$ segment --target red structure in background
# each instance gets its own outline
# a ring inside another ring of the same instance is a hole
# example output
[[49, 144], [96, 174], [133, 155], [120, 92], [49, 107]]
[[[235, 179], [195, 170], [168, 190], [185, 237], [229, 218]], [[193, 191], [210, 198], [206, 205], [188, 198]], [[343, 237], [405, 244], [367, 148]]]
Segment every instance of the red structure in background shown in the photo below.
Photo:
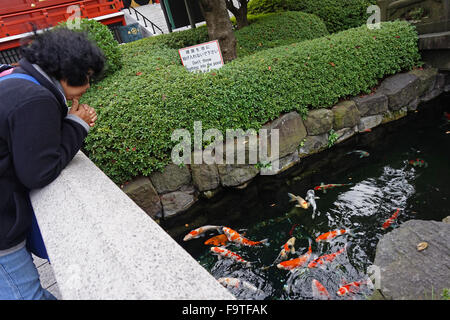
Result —
[[77, 6], [80, 8], [81, 18], [95, 18], [102, 23], [106, 25], [117, 24], [125, 25], [124, 15], [119, 11], [123, 8], [123, 4], [121, 0], [80, 0], [76, 1], [64, 0], [0, 0], [0, 51], [18, 47], [20, 46], [20, 35], [32, 31], [32, 23], [39, 29], [42, 29], [54, 26], [63, 21], [67, 21], [72, 16], [75, 12], [67, 9], [71, 6]]

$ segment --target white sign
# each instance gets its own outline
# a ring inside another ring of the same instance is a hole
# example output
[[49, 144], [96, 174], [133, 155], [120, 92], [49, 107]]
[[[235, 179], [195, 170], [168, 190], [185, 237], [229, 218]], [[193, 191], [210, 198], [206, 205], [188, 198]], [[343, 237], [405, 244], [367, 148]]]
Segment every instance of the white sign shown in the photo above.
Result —
[[183, 66], [185, 66], [188, 71], [193, 72], [207, 72], [213, 69], [217, 69], [221, 68], [224, 64], [219, 44], [217, 40], [212, 41], [189, 47], [179, 49], [180, 56]]

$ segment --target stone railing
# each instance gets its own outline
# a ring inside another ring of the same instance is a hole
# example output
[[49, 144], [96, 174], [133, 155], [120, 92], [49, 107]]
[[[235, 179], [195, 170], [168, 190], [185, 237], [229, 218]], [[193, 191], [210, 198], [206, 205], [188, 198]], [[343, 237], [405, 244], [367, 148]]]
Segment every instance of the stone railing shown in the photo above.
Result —
[[[331, 108], [312, 109], [305, 120], [295, 111], [283, 115], [263, 126], [269, 129], [279, 129], [279, 170], [276, 174], [283, 172], [300, 162], [304, 158], [328, 148], [331, 133], [335, 139], [334, 143], [339, 143], [359, 133], [385, 123], [399, 119], [416, 110], [420, 103], [428, 101], [438, 96], [445, 91], [450, 91], [450, 73], [438, 73], [437, 68], [425, 68], [397, 74], [389, 77], [382, 81], [375, 92], [368, 95], [356, 97], [341, 102]], [[232, 165], [228, 164], [193, 164], [180, 167], [171, 163], [161, 172], [152, 173], [149, 177], [139, 177], [121, 187], [148, 215], [156, 220], [161, 217], [174, 219], [188, 209], [201, 197], [211, 198], [225, 188], [245, 188], [262, 170], [251, 164]]]
[[57, 179], [45, 188], [31, 192], [31, 199], [44, 240], [57, 283], [63, 299], [150, 299], [154, 300], [173, 299], [231, 300], [235, 298], [220, 284], [124, 193], [80, 151]]

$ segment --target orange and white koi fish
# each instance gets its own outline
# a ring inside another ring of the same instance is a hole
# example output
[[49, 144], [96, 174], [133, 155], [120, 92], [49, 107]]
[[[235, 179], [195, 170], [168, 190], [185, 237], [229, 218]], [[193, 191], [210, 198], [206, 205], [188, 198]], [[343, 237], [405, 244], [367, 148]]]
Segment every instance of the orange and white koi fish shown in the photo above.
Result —
[[227, 244], [228, 240], [227, 236], [224, 234], [220, 234], [209, 239], [204, 242], [205, 245], [224, 246]]
[[277, 266], [278, 269], [289, 270], [293, 270], [301, 267], [307, 263], [311, 256], [312, 251], [311, 250], [311, 241], [309, 241], [309, 247], [307, 253], [297, 258], [281, 262]]
[[365, 280], [367, 281], [354, 281], [354, 282], [342, 285], [338, 290], [337, 293], [340, 296], [342, 296], [350, 292], [353, 293], [357, 291], [361, 285], [368, 284], [372, 284], [371, 280], [369, 279]]
[[282, 261], [287, 259], [289, 253], [293, 254], [294, 252], [295, 254], [295, 249], [294, 247], [296, 238], [295, 237], [291, 237], [282, 247], [282, 249], [280, 253], [275, 261]]
[[320, 235], [316, 238], [316, 242], [323, 241], [328, 241], [336, 237], [337, 236], [347, 233], [352, 235], [352, 231], [349, 229], [338, 229], [336, 230], [330, 231], [326, 233]]
[[220, 231], [221, 227], [222, 226], [205, 225], [189, 232], [183, 239], [183, 241], [187, 241], [189, 240], [198, 238], [198, 237], [206, 232], [214, 230]]
[[219, 260], [222, 258], [227, 258], [232, 260], [236, 262], [244, 264], [245, 266], [249, 266], [252, 264], [251, 263], [243, 259], [242, 257], [235, 253], [227, 249], [220, 247], [211, 247], [210, 251], [214, 254], [218, 255]]
[[383, 223], [382, 227], [383, 229], [387, 229], [395, 220], [398, 216], [400, 209], [398, 208], [394, 214]]
[[324, 286], [318, 281], [315, 279], [312, 280], [312, 286], [311, 284], [313, 296], [315, 299], [319, 299], [323, 300], [326, 299], [330, 299], [330, 296], [328, 292]]
[[314, 189], [316, 191], [323, 191], [323, 193], [326, 193], [326, 190], [331, 189], [336, 187], [347, 186], [353, 185], [353, 183], [341, 184], [325, 184], [322, 182], [319, 186], [315, 186]]
[[327, 254], [319, 257], [314, 260], [308, 264], [308, 268], [313, 268], [318, 266], [322, 266], [325, 262], [330, 262], [334, 260], [337, 256], [345, 251], [347, 245], [345, 245], [345, 247], [336, 252], [331, 254]]
[[295, 194], [289, 193], [288, 194], [289, 198], [290, 198], [289, 202], [293, 202], [297, 201], [299, 203], [295, 205], [297, 206], [295, 207], [300, 207], [304, 209], [308, 209], [309, 205], [307, 201], [305, 201], [302, 197], [294, 195]]
[[223, 233], [227, 236], [228, 240], [228, 241], [236, 243], [241, 245], [248, 246], [254, 246], [267, 244], [268, 240], [269, 239], [264, 239], [260, 241], [253, 241], [248, 239], [244, 237], [236, 231], [228, 227], [223, 227], [222, 229]]
[[254, 292], [256, 292], [260, 291], [259, 289], [252, 284], [244, 280], [241, 280], [237, 278], [226, 277], [222, 277], [222, 278], [217, 279], [219, 283], [226, 287], [243, 288], [248, 289]]

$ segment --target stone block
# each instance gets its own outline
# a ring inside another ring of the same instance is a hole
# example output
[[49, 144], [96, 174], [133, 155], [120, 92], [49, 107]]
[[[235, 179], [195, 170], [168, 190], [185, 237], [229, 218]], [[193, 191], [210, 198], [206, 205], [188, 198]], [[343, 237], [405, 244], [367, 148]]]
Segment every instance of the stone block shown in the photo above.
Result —
[[326, 148], [327, 148], [328, 142], [328, 133], [324, 133], [324, 134], [312, 136], [307, 136], [303, 145], [303, 146], [300, 147], [299, 152], [300, 157], [304, 157], [318, 152]]
[[381, 124], [383, 124], [400, 119], [406, 116], [407, 116], [407, 107], [404, 107], [396, 111], [390, 111], [386, 112], [383, 116], [383, 120]]
[[299, 152], [295, 152], [293, 153], [288, 155], [284, 157], [279, 159], [278, 164], [278, 169], [273, 166], [270, 168], [261, 168], [260, 170], [260, 174], [263, 175], [273, 175], [281, 173], [287, 170], [300, 162]]
[[[296, 151], [300, 144], [303, 139], [307, 136], [307, 132], [305, 126], [301, 117], [298, 113], [294, 111], [283, 115], [276, 119], [264, 125], [263, 129], [279, 129], [279, 158], [281, 158]], [[269, 146], [270, 144], [270, 130], [268, 136]]]
[[318, 135], [329, 132], [329, 131], [333, 126], [333, 113], [330, 109], [317, 109], [309, 111], [307, 119], [304, 122], [308, 135], [313, 136]]
[[160, 196], [164, 212], [164, 218], [171, 217], [190, 208], [197, 200], [195, 190], [192, 186], [187, 187], [183, 187], [180, 191], [176, 191], [164, 194]]
[[188, 167], [186, 166], [181, 167], [172, 163], [165, 167], [163, 172], [155, 172], [150, 175], [151, 181], [158, 193], [161, 194], [177, 190], [182, 186], [191, 183], [191, 175]]
[[405, 107], [418, 96], [417, 91], [419, 79], [416, 75], [409, 73], [400, 73], [386, 78], [382, 83], [377, 91], [387, 96], [389, 104], [388, 106], [390, 111], [397, 111]]
[[340, 143], [345, 140], [351, 137], [356, 133], [358, 132], [358, 127], [356, 124], [356, 126], [349, 128], [343, 128], [334, 132], [337, 134], [338, 138], [335, 143]]
[[221, 165], [217, 165], [218, 170], [221, 182], [222, 185], [226, 187], [233, 187], [238, 186], [247, 182], [254, 178], [259, 173], [259, 169], [254, 165], [250, 164], [250, 165], [245, 164], [241, 165], [223, 164]]
[[417, 88], [416, 95], [420, 97], [428, 91], [432, 90], [435, 85], [437, 75], [438, 71], [436, 68], [426, 68], [426, 69], [419, 70], [421, 69], [416, 69], [409, 72], [409, 74], [415, 75], [419, 80], [417, 82]]
[[138, 177], [130, 182], [130, 183], [124, 186], [123, 191], [143, 210], [151, 217], [154, 218], [160, 215], [162, 208], [159, 196], [148, 177]]
[[334, 117], [333, 127], [335, 131], [345, 128], [354, 127], [359, 123], [360, 119], [360, 114], [358, 109], [354, 101], [349, 100], [345, 101], [339, 103], [332, 108], [332, 110]]
[[217, 167], [215, 164], [210, 165], [204, 164], [197, 165], [193, 164], [191, 166], [193, 183], [197, 188], [200, 192], [201, 191], [213, 190], [220, 186], [220, 179]]
[[377, 126], [381, 123], [383, 119], [383, 115], [379, 114], [380, 115], [375, 115], [363, 117], [361, 118], [359, 123], [358, 126], [358, 130], [361, 132], [365, 130], [373, 128]]
[[388, 110], [388, 98], [381, 93], [376, 93], [372, 95], [367, 95], [363, 97], [357, 97], [353, 99], [360, 113], [360, 117], [364, 117], [382, 114]]

